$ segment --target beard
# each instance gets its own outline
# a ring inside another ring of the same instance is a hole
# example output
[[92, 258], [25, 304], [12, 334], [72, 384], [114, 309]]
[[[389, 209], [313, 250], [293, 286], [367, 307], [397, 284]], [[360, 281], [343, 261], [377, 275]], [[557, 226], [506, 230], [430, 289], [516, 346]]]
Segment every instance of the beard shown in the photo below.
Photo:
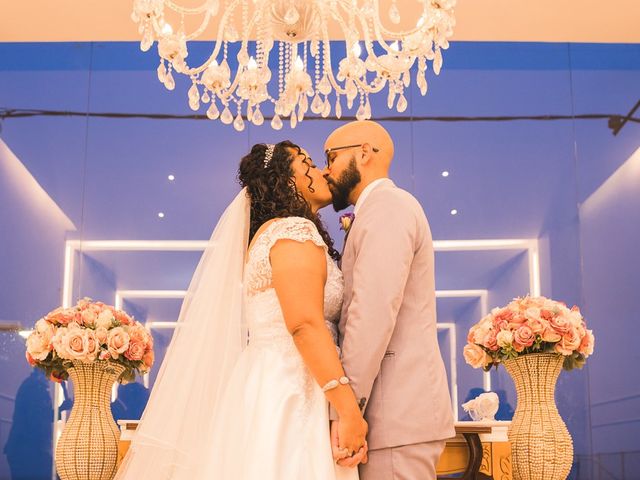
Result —
[[355, 157], [352, 157], [347, 167], [336, 180], [334, 180], [327, 176], [327, 181], [331, 192], [333, 208], [337, 212], [346, 208], [350, 205], [349, 196], [353, 190], [361, 181], [361, 176], [356, 164]]

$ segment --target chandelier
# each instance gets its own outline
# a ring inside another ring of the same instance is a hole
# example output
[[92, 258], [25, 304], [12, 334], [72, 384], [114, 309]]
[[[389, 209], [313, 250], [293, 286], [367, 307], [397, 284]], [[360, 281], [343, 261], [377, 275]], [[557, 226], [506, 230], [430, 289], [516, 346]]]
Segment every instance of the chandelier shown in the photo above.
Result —
[[[197, 111], [205, 104], [207, 117], [234, 126], [239, 132], [245, 128], [245, 119], [255, 125], [263, 125], [265, 105], [273, 104], [272, 128], [279, 130], [287, 117], [293, 129], [309, 110], [326, 118], [333, 112], [337, 118], [341, 118], [343, 98], [350, 110], [357, 100], [356, 119], [363, 120], [372, 118], [370, 96], [386, 89], [388, 108], [403, 112], [409, 106], [404, 91], [411, 83], [411, 68], [417, 62], [415, 81], [422, 95], [427, 93], [427, 61], [431, 61], [434, 74], [439, 74], [443, 62], [442, 50], [447, 49], [455, 21], [453, 9], [456, 0], [413, 0], [422, 6], [413, 28], [395, 31], [384, 26], [381, 17], [379, 0], [208, 0], [196, 7], [180, 6], [172, 0], [134, 0], [132, 18], [142, 36], [140, 49], [147, 52], [156, 40], [160, 61], [157, 71], [159, 80], [171, 91], [176, 87], [173, 72], [187, 75], [193, 83], [187, 92], [190, 109]], [[213, 20], [218, 22], [211, 55], [199, 65], [188, 65], [188, 42], [199, 38]], [[329, 27], [340, 30], [345, 47], [340, 59], [333, 58], [336, 48], [330, 45]], [[401, 20], [397, 0], [392, 0], [384, 22], [398, 26]], [[232, 72], [228, 62], [230, 46], [239, 45], [236, 72]], [[269, 66], [269, 56], [276, 56], [278, 62], [273, 74]], [[193, 17], [198, 25], [190, 32], [185, 31], [186, 19], [193, 25]]]

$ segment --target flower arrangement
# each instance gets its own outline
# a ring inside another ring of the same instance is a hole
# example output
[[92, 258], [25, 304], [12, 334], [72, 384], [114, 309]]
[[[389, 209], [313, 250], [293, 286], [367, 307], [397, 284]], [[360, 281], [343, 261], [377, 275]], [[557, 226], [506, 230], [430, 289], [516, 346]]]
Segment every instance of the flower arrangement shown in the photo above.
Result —
[[135, 373], [143, 374], [148, 373], [154, 361], [153, 338], [143, 325], [135, 320], [126, 313], [102, 302], [93, 302], [88, 298], [83, 298], [72, 308], [57, 308], [37, 321], [34, 329], [26, 341], [26, 358], [30, 365], [43, 369], [50, 380], [62, 383], [69, 376], [67, 370], [74, 360], [86, 363], [101, 361], [116, 362], [126, 367], [118, 381], [123, 384], [135, 381]]
[[587, 330], [585, 322], [577, 305], [570, 309], [563, 303], [543, 297], [534, 297], [526, 296], [515, 299], [505, 307], [493, 309], [491, 313], [470, 328], [463, 354], [466, 362], [474, 368], [483, 368], [486, 372], [493, 366], [497, 366], [507, 359], [534, 353], [556, 353], [564, 356], [563, 369], [582, 368], [586, 360], [593, 352], [595, 339], [592, 330]]

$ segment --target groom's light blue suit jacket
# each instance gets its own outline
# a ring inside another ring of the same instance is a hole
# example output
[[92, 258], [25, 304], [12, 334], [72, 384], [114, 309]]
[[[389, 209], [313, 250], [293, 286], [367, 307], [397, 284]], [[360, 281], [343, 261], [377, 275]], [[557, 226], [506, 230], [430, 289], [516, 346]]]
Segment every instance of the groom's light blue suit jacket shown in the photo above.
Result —
[[368, 443], [371, 450], [445, 439], [455, 436], [450, 395], [446, 374], [437, 339], [433, 243], [429, 225], [421, 205], [411, 194], [399, 188], [388, 178], [373, 188], [360, 207], [348, 235], [342, 259], [345, 288], [341, 319], [339, 325], [342, 362], [369, 426]]

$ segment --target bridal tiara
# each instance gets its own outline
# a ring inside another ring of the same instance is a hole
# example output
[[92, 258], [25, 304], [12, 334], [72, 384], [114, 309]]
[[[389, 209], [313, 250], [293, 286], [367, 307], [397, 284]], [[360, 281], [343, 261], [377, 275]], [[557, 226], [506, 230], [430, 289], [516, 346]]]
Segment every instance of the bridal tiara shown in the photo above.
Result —
[[264, 160], [264, 168], [267, 168], [272, 158], [273, 153], [275, 148], [275, 144], [267, 144], [267, 147]]

